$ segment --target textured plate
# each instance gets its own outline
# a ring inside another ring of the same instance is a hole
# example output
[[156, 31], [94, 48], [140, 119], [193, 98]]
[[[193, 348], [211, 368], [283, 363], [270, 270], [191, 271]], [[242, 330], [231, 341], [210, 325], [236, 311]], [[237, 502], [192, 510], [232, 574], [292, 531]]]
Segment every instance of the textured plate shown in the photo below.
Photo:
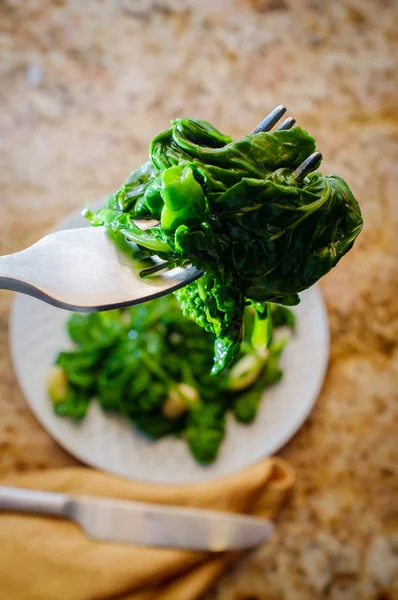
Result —
[[[149, 441], [116, 416], [105, 415], [94, 401], [91, 405], [88, 414], [82, 423], [78, 424], [54, 415], [46, 392], [45, 377], [59, 350], [71, 347], [65, 331], [65, 322], [70, 313], [53, 307], [27, 296], [17, 296], [12, 309], [10, 328], [11, 348], [14, 365], [21, 387], [31, 408], [40, 422], [59, 444], [84, 462], [106, 471], [128, 477], [154, 482], [176, 483], [204, 481], [239, 470], [265, 456], [273, 454], [290, 439], [301, 426], [311, 410], [322, 385], [328, 361], [329, 339], [326, 311], [319, 290], [316, 286], [302, 294], [302, 302], [295, 310], [297, 317], [297, 335], [289, 342], [282, 359], [282, 367], [285, 373], [282, 381], [266, 391], [256, 422], [249, 426], [239, 425], [230, 415], [226, 436], [217, 460], [211, 467], [201, 467], [191, 458], [185, 442], [175, 439], [166, 439], [156, 442]], [[75, 213], [60, 224], [59, 229], [86, 226], [79, 213]]]

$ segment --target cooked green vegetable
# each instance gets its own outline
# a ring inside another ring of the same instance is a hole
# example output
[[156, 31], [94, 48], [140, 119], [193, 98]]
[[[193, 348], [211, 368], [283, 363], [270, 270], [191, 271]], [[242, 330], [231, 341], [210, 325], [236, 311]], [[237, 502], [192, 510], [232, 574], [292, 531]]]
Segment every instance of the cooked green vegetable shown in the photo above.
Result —
[[[131, 173], [120, 190], [109, 198], [107, 205], [96, 213], [84, 211], [93, 226], [105, 225], [117, 243], [127, 240], [138, 244], [137, 257], [149, 263], [143, 274], [152, 274], [163, 268], [192, 264], [205, 272], [200, 279], [176, 292], [182, 313], [172, 296], [124, 310], [87, 316], [73, 315], [68, 324], [68, 331], [76, 346], [75, 350], [60, 353], [55, 370], [49, 380], [49, 393], [57, 413], [76, 419], [83, 419], [92, 398], [96, 397], [103, 409], [123, 415], [148, 436], [155, 439], [170, 434], [183, 437], [197, 461], [204, 464], [214, 460], [225, 433], [226, 415], [229, 409], [241, 423], [251, 423], [255, 418], [264, 388], [283, 377], [278, 363], [287, 340], [274, 336], [274, 330], [282, 326], [295, 327], [294, 314], [286, 307], [299, 303], [299, 293], [312, 285], [331, 269], [352, 246], [362, 227], [360, 208], [347, 185], [341, 178], [315, 172], [296, 178], [295, 170], [315, 149], [315, 140], [300, 128], [247, 135], [235, 142], [204, 121], [178, 118], [151, 142], [149, 160]], [[133, 221], [137, 218], [155, 219], [158, 223], [144, 231]], [[165, 261], [162, 266], [154, 266], [151, 258], [155, 254]]]
[[284, 348], [288, 342], [287, 338], [282, 338], [279, 340], [271, 343], [269, 350], [269, 357], [250, 389], [238, 395], [235, 399], [233, 408], [236, 419], [243, 423], [251, 423], [255, 419], [262, 395], [265, 388], [277, 382], [282, 378], [283, 374], [279, 367], [279, 360]]
[[[259, 314], [257, 338], [267, 338], [269, 311], [264, 312], [264, 301], [293, 306], [299, 302], [298, 294], [312, 285], [331, 269], [352, 246], [362, 227], [362, 219], [359, 207], [347, 184], [337, 176], [325, 176], [317, 172], [310, 173], [301, 181], [295, 180], [294, 171], [315, 149], [315, 140], [299, 127], [287, 130], [247, 135], [237, 142], [222, 134], [209, 123], [193, 119], [178, 119], [153, 139], [150, 149], [150, 160], [132, 172], [120, 190], [109, 198], [107, 206], [96, 213], [86, 212], [93, 225], [104, 225], [139, 245], [141, 256], [159, 255], [171, 267], [190, 263], [205, 271], [203, 277], [175, 293], [185, 315], [193, 317], [198, 324], [216, 336], [212, 373], [221, 373], [238, 355], [244, 333], [243, 320], [245, 306], [250, 303]], [[159, 223], [143, 232], [134, 222], [135, 218], [156, 219]]]
[[[55, 413], [78, 420], [84, 417], [91, 402], [95, 397], [104, 411], [122, 415], [149, 437], [156, 439], [172, 433], [185, 439], [193, 455], [199, 463], [206, 464], [214, 460], [225, 433], [227, 412], [231, 410], [239, 421], [248, 422], [253, 420], [265, 387], [282, 376], [278, 366], [282, 345], [273, 339], [268, 348], [254, 348], [252, 342], [255, 320], [254, 309], [247, 307], [245, 315], [245, 335], [241, 351], [231, 369], [216, 377], [209, 375], [213, 358], [214, 335], [183, 316], [173, 295], [126, 309], [87, 315], [73, 314], [68, 321], [68, 332], [75, 346], [72, 350], [60, 353], [48, 379], [48, 389]], [[294, 324], [291, 311], [286, 308], [284, 323]], [[249, 363], [247, 371], [242, 371], [245, 361]]]

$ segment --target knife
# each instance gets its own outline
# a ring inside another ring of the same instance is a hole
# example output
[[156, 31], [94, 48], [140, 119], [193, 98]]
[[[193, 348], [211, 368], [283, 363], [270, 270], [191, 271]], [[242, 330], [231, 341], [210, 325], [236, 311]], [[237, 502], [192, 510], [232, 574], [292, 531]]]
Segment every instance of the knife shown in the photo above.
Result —
[[99, 498], [91, 496], [78, 496], [47, 492], [4, 486], [0, 486], [0, 511], [7, 511], [63, 517], [77, 523], [88, 537], [102, 541], [203, 551], [220, 552], [231, 550], [240, 550], [256, 546], [270, 538], [275, 528], [271, 521], [251, 516], [211, 510], [161, 505], [124, 500]]

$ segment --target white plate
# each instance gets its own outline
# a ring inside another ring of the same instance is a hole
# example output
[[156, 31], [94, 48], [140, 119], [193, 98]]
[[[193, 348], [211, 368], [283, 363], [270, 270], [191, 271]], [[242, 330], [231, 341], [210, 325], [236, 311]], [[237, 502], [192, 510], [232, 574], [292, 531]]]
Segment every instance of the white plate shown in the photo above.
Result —
[[[46, 393], [45, 376], [60, 350], [72, 347], [64, 328], [69, 312], [55, 308], [30, 297], [21, 295], [16, 297], [11, 313], [10, 338], [13, 361], [20, 385], [31, 408], [40, 422], [54, 439], [71, 453], [84, 462], [100, 469], [123, 476], [154, 482], [175, 483], [197, 482], [215, 478], [241, 469], [265, 456], [273, 454], [287, 442], [301, 426], [313, 407], [324, 379], [329, 353], [329, 336], [326, 312], [319, 288], [315, 286], [302, 294], [302, 303], [294, 309], [297, 316], [297, 334], [288, 344], [281, 361], [284, 374], [282, 381], [266, 391], [256, 421], [248, 426], [236, 423], [230, 414], [228, 421], [227, 433], [215, 464], [202, 468], [192, 458], [184, 441], [170, 438], [155, 442], [149, 441], [120, 418], [104, 414], [95, 402], [91, 403], [89, 411], [83, 422], [77, 424], [54, 414]], [[75, 213], [60, 224], [59, 230], [87, 225], [79, 213]]]

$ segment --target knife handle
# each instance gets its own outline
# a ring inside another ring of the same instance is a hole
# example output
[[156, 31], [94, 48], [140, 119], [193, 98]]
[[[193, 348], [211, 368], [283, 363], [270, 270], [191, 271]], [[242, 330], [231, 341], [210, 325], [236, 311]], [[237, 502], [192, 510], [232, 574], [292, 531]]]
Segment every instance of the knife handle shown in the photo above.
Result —
[[64, 494], [49, 492], [38, 491], [27, 489], [17, 488], [5, 486], [0, 486], [0, 511], [9, 511], [23, 513], [52, 515], [61, 516], [65, 516], [65, 513], [68, 501], [68, 496]]

